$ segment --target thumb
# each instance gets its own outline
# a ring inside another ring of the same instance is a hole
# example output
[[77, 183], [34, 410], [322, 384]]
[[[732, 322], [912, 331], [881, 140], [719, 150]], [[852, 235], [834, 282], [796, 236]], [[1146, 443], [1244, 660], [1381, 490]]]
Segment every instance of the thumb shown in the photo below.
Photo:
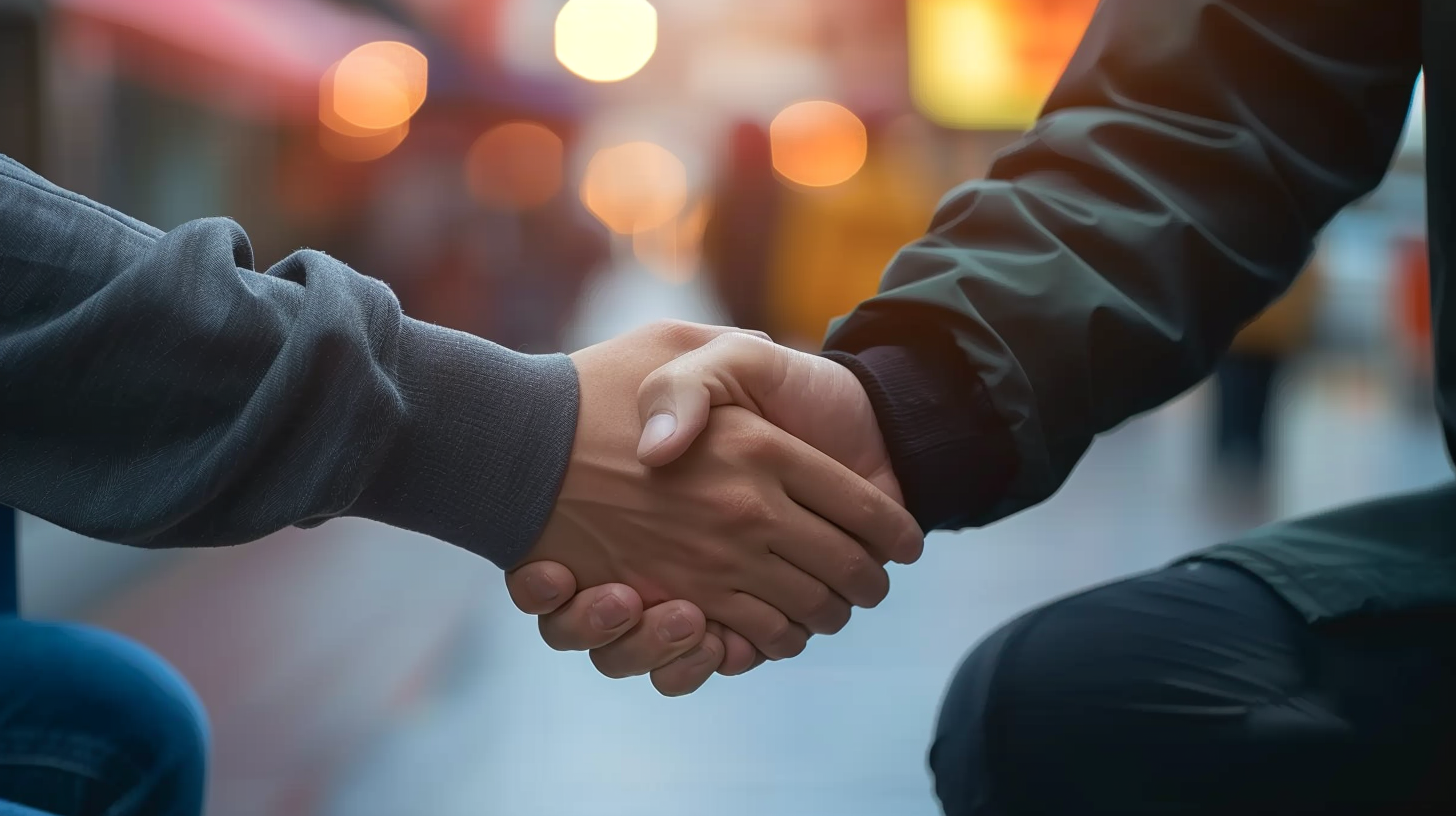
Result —
[[780, 347], [759, 334], [732, 332], [720, 335], [699, 348], [678, 357], [659, 368], [646, 378], [638, 390], [639, 417], [643, 424], [638, 450], [638, 460], [649, 467], [661, 467], [679, 458], [707, 426], [710, 409], [722, 405], [739, 405], [759, 413], [758, 403], [772, 391], [781, 368]]

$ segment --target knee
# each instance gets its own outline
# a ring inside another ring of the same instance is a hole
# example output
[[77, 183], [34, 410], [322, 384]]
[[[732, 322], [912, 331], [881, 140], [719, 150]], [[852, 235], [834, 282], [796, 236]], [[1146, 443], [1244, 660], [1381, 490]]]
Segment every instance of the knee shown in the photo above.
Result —
[[1108, 644], [1124, 632], [1103, 629], [1104, 621], [1088, 620], [1080, 597], [1042, 607], [1007, 624], [975, 648], [962, 663], [945, 696], [930, 757], [937, 793], [948, 816], [1017, 816], [1029, 813], [1137, 813], [1136, 800], [1122, 801], [1125, 778], [1134, 768], [1145, 767], [1148, 756], [1133, 757], [1150, 744], [1131, 727], [1139, 701], [1145, 701], [1147, 677], [1139, 676], [1140, 667]]
[[177, 671], [148, 649], [123, 637], [94, 628], [76, 625], [36, 623], [12, 620], [0, 622], [0, 641], [8, 658], [0, 669], [0, 688], [23, 692], [24, 710], [10, 715], [14, 718], [33, 718], [32, 726], [84, 735], [114, 748], [147, 787], [173, 800], [201, 799], [206, 773], [208, 729], [205, 711], [192, 689]]
[[937, 790], [949, 816], [1064, 812], [1125, 814], [1143, 812], [1153, 803], [1183, 802], [1187, 812], [1203, 812], [1183, 798], [1194, 794], [1208, 800], [1219, 773], [1240, 764], [1251, 773], [1249, 715], [1265, 702], [1291, 693], [1303, 682], [1295, 629], [1303, 625], [1267, 588], [1250, 578], [1195, 579], [1178, 571], [1124, 581], [1058, 601], [1017, 619], [988, 638], [967, 657], [946, 694], [930, 759]]
[[1099, 763], [1117, 737], [1116, 725], [1103, 715], [1116, 709], [1115, 696], [1126, 692], [1135, 695], [1136, 678], [1123, 676], [1121, 691], [1087, 670], [1089, 661], [1097, 660], [1098, 647], [1054, 636], [1057, 648], [1047, 648], [1048, 634], [1064, 627], [1067, 610], [1057, 603], [1017, 618], [988, 637], [967, 656], [951, 682], [943, 702], [929, 759], [937, 793], [947, 816], [1017, 816], [1029, 813], [1124, 813], [1101, 795], [1081, 784], [1091, 768], [1102, 774], [1122, 771]]
[[1001, 813], [991, 803], [993, 747], [988, 743], [991, 733], [993, 687], [997, 684], [1007, 643], [1025, 623], [1018, 619], [996, 631], [972, 650], [962, 663], [944, 696], [929, 757], [929, 762], [937, 795], [947, 816], [988, 816]]

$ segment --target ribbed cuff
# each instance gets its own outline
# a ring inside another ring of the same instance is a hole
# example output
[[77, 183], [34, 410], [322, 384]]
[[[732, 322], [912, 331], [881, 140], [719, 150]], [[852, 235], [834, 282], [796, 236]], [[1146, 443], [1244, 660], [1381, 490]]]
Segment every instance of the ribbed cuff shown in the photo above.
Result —
[[853, 354], [828, 350], [822, 355], [849, 368], [863, 384], [874, 409], [909, 510], [925, 531], [960, 528], [988, 522], [987, 514], [1004, 493], [1016, 471], [1016, 457], [1010, 434], [992, 409], [981, 381], [973, 375], [955, 373], [961, 368], [949, 353], [937, 353], [930, 349], [878, 346]]
[[473, 336], [406, 318], [399, 337], [398, 386], [407, 407], [405, 425], [394, 442], [386, 463], [349, 513], [435, 537], [481, 555], [505, 570], [514, 567], [535, 543], [551, 512], [572, 451], [578, 411], [578, 383], [575, 369], [567, 355], [526, 355], [506, 349]]

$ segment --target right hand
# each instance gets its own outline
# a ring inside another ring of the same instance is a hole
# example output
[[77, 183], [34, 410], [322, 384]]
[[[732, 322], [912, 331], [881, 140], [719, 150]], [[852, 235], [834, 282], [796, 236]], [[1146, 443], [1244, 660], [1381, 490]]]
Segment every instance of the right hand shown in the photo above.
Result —
[[[572, 572], [577, 587], [621, 583], [637, 591], [645, 607], [680, 598], [744, 637], [770, 659], [788, 658], [802, 651], [810, 633], [834, 633], [847, 623], [850, 605], [878, 605], [889, 589], [882, 561], [913, 561], [921, 551], [921, 535], [912, 517], [891, 498], [826, 455], [741, 408], [720, 408], [692, 448], [667, 467], [649, 468], [638, 462], [638, 388], [645, 378], [663, 364], [724, 334], [726, 330], [680, 323], [660, 323], [573, 354], [582, 385], [576, 442], [557, 504], [541, 538], [525, 562], [556, 561]], [[701, 618], [689, 615], [695, 632]]]

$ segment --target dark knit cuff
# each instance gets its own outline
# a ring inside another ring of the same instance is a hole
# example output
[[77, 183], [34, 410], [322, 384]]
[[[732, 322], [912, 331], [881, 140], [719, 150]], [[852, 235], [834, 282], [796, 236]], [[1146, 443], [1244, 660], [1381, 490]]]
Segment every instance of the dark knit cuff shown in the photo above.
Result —
[[863, 384], [877, 417], [908, 508], [924, 530], [961, 528], [983, 522], [988, 512], [1002, 496], [1016, 471], [1016, 457], [1010, 434], [992, 408], [980, 379], [959, 371], [963, 366], [951, 352], [938, 353], [931, 349], [877, 346], [852, 354], [831, 350], [822, 355], [849, 368]]

